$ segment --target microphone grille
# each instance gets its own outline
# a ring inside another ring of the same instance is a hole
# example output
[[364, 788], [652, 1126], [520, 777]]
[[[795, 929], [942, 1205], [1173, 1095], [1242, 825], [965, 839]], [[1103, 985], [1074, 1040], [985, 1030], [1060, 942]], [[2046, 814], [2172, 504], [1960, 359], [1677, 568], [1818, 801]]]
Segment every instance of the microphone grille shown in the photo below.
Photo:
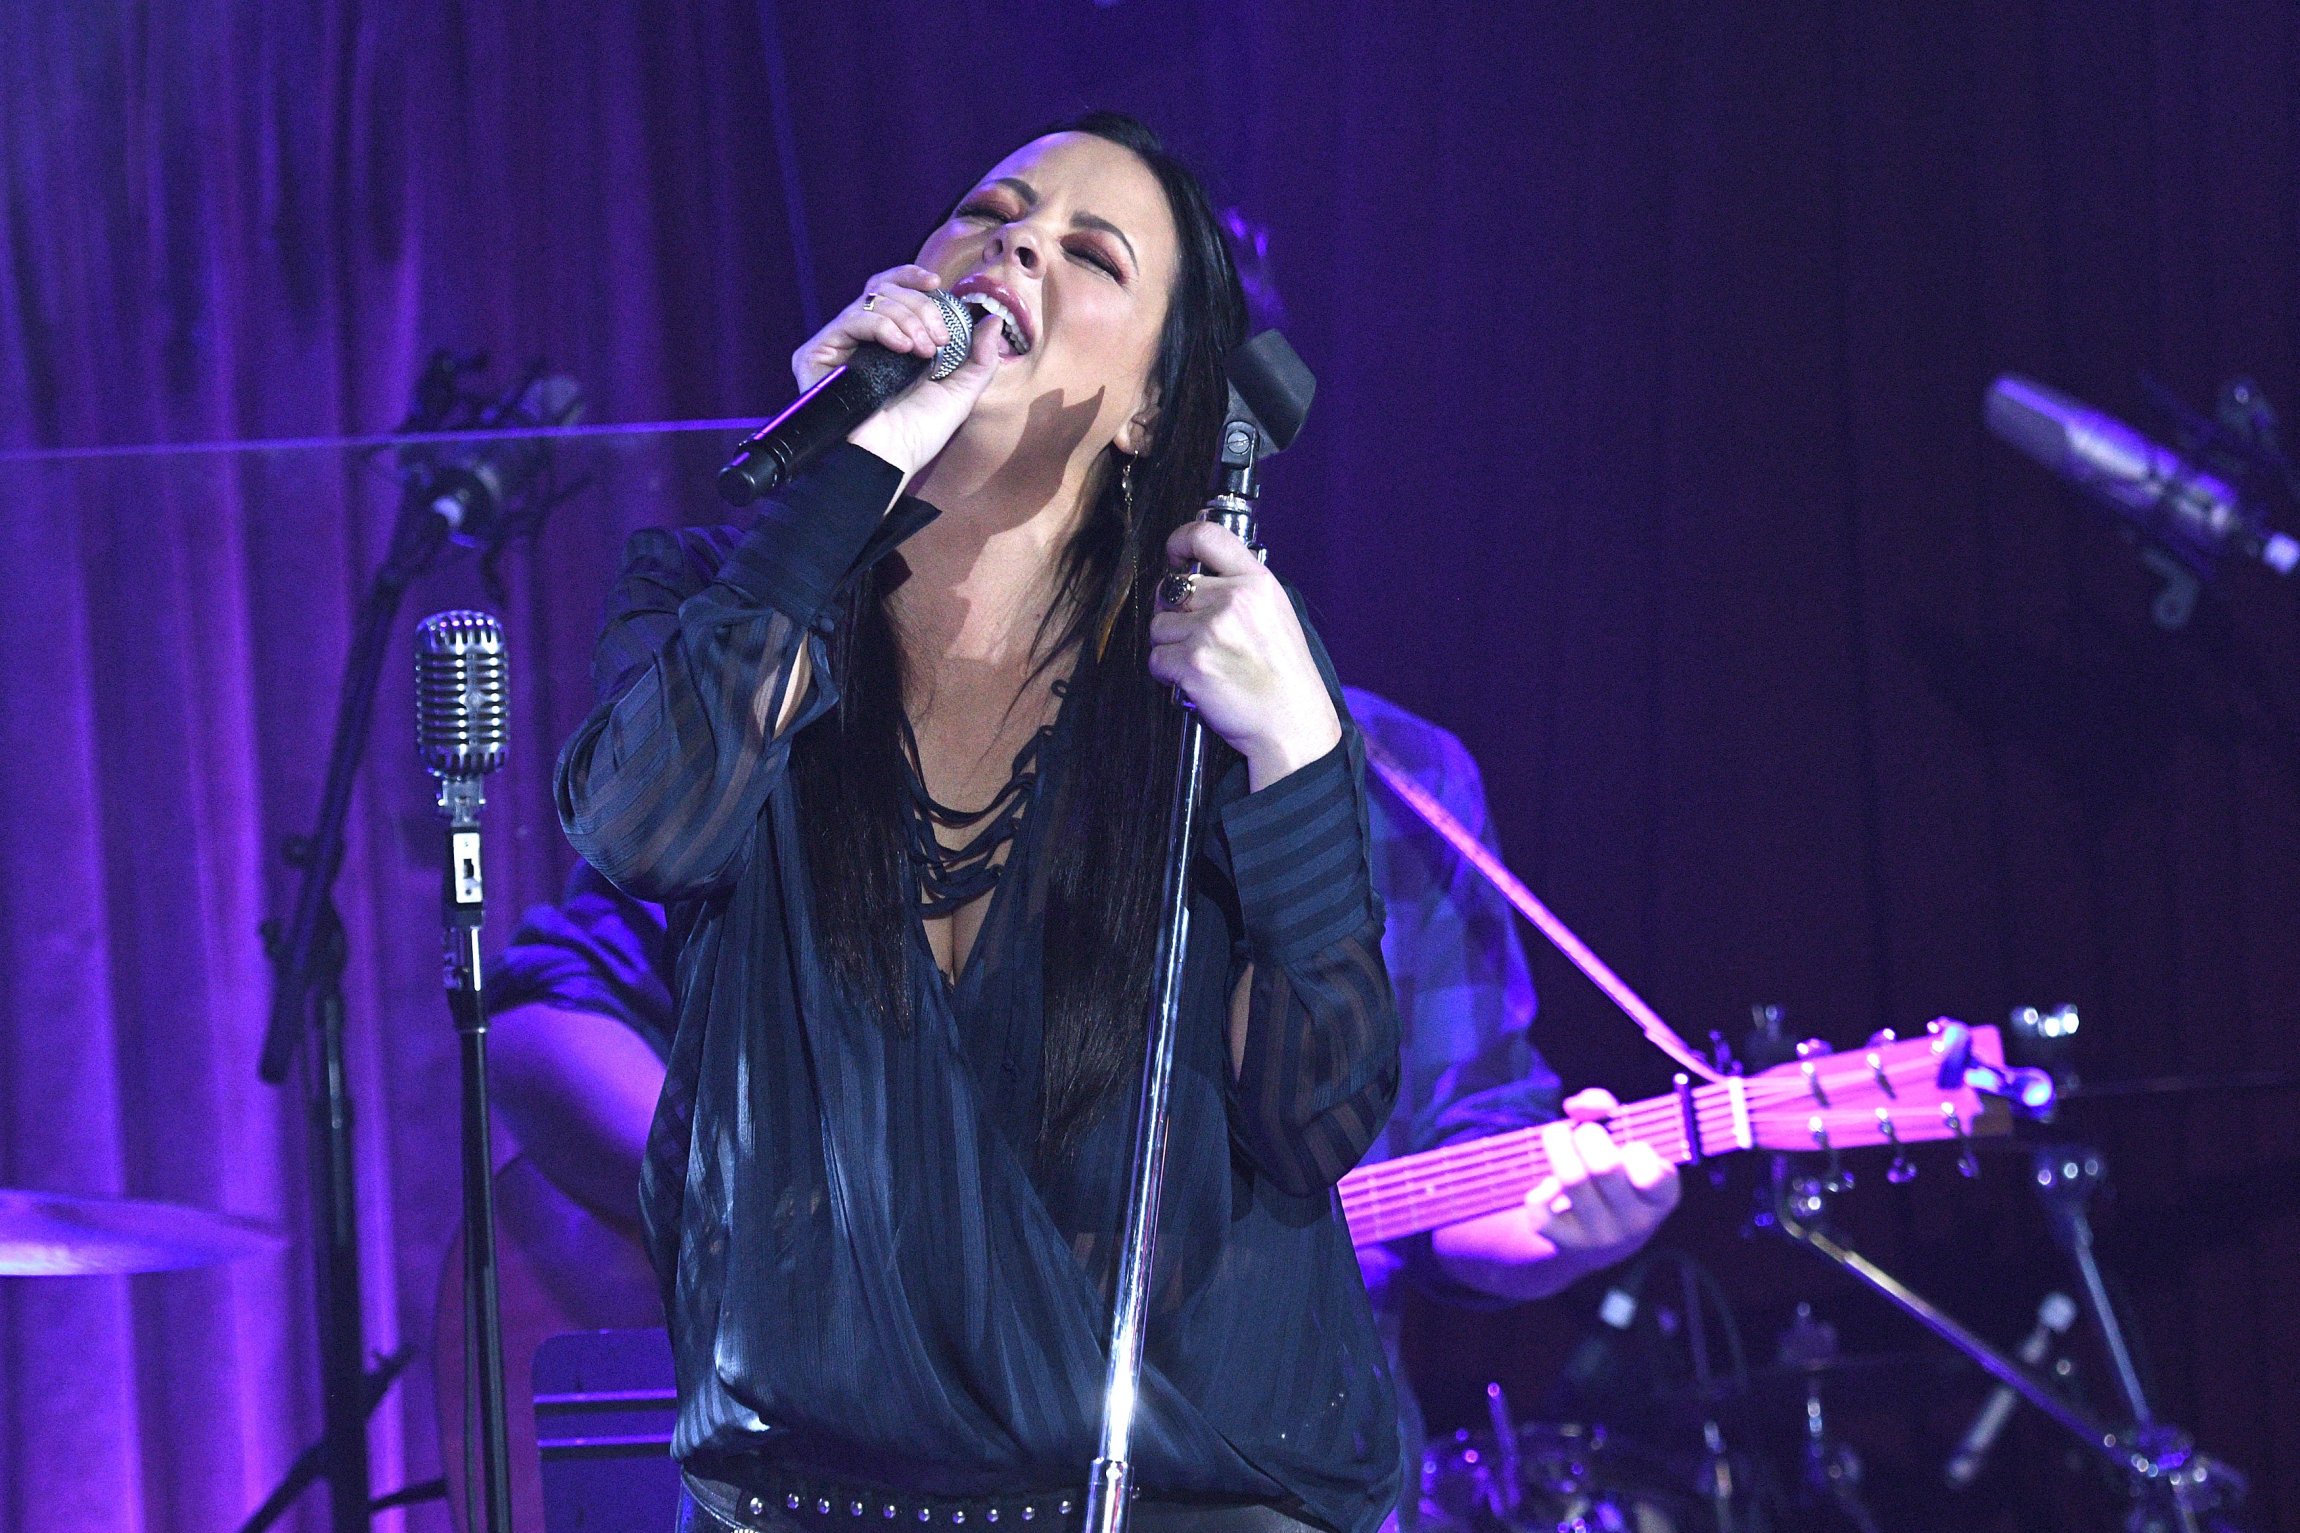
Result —
[[492, 613], [453, 609], [426, 617], [417, 627], [417, 744], [424, 765], [435, 777], [467, 780], [493, 772], [503, 765], [508, 744], [506, 651], [501, 623]]
[[939, 381], [951, 375], [967, 360], [972, 344], [973, 314], [962, 302], [954, 298], [943, 288], [929, 289], [926, 296], [936, 304], [945, 322], [949, 338], [930, 361], [927, 372], [930, 380]]

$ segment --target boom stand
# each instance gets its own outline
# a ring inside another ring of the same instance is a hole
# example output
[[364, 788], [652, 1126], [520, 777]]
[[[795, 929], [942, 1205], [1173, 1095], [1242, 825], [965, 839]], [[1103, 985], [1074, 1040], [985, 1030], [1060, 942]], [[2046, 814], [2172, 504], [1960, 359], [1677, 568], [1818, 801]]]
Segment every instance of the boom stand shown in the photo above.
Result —
[[407, 588], [446, 541], [448, 525], [412, 492], [403, 498], [389, 552], [362, 606], [339, 698], [317, 825], [309, 836], [289, 839], [283, 856], [303, 874], [290, 924], [264, 922], [263, 939], [276, 974], [273, 1003], [260, 1064], [261, 1079], [275, 1085], [284, 1082], [298, 1045], [317, 1022], [318, 1045], [309, 1083], [316, 1157], [313, 1225], [325, 1242], [315, 1269], [323, 1396], [322, 1438], [250, 1519], [240, 1533], [259, 1533], [284, 1511], [293, 1492], [316, 1473], [329, 1480], [332, 1533], [362, 1533], [371, 1526], [366, 1421], [396, 1366], [370, 1370], [364, 1355], [352, 1141], [352, 1112], [344, 1053], [345, 1013], [341, 982], [346, 957], [343, 927], [331, 895], [344, 856], [344, 827], [358, 766], [364, 754], [384, 648]]

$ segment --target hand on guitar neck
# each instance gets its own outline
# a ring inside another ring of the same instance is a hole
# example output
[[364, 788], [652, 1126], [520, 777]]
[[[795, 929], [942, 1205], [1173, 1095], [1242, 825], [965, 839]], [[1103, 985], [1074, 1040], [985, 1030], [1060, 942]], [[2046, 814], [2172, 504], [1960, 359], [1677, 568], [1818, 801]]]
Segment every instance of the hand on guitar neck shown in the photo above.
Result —
[[1455, 1280], [1497, 1297], [1522, 1301], [1553, 1295], [1584, 1275], [1624, 1260], [1649, 1240], [1677, 1204], [1681, 1190], [1677, 1169], [1641, 1138], [1617, 1142], [1606, 1126], [1620, 1108], [1610, 1092], [1592, 1087], [1565, 1102], [1566, 1120], [1537, 1128], [1550, 1169], [1515, 1206], [1437, 1227], [1431, 1232], [1433, 1249], [1445, 1271]]
[[1754, 1148], [1834, 1155], [1857, 1146], [1891, 1146], [1897, 1181], [1914, 1174], [1903, 1149], [1923, 1141], [1953, 1140], [1969, 1156], [1969, 1138], [2006, 1130], [2011, 1102], [2032, 1113], [2050, 1106], [2053, 1083], [2038, 1070], [2006, 1070], [1997, 1030], [1942, 1019], [1916, 1040], [1881, 1031], [1862, 1048], [1834, 1054], [1816, 1041], [1800, 1047], [1798, 1059], [1754, 1075], [1697, 1086], [1681, 1075], [1670, 1095], [1620, 1105], [1604, 1092], [1583, 1092], [1569, 1104], [1569, 1122], [1516, 1130], [1379, 1162], [1348, 1173], [1337, 1189], [1354, 1241], [1362, 1250], [1429, 1230], [1437, 1253], [1461, 1280], [1508, 1298], [1539, 1297], [1634, 1250], [1666, 1216], [1679, 1191], [1673, 1166]]

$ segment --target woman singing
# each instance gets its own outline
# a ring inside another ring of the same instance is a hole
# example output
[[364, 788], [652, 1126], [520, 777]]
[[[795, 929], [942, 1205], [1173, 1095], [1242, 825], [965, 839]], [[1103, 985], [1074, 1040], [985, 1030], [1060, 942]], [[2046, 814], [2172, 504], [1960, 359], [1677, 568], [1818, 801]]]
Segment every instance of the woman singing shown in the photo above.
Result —
[[696, 1531], [996, 1523], [1076, 1528], [1101, 1410], [1107, 1328], [1144, 1035], [1181, 687], [1219, 740], [1205, 844], [1192, 873], [1192, 931], [1142, 1406], [1134, 1436], [1139, 1528], [1372, 1530], [1399, 1493], [1395, 1406], [1354, 1256], [1328, 1191], [1381, 1130], [1398, 1084], [1397, 1026], [1368, 878], [1360, 750], [1322, 651], [1284, 589], [1237, 538], [1192, 516], [1209, 490], [1243, 297], [1202, 187], [1136, 122], [1098, 113], [1028, 143], [986, 174], [906, 265], [884, 273], [793, 358], [804, 387], [868, 342], [925, 355], [948, 339], [925, 293], [942, 286], [977, 314], [970, 360], [875, 414], [743, 528], [638, 534], [595, 661], [606, 698], [562, 752], [557, 802], [576, 849], [628, 892], [673, 905], [680, 1021], [643, 1175], [643, 1206], [680, 1372], [677, 1438]]

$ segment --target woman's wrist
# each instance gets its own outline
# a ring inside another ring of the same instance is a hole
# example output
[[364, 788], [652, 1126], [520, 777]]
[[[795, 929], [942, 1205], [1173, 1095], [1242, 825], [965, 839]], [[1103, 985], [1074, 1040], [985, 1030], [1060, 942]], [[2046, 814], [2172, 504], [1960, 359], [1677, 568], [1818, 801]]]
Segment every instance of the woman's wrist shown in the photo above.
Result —
[[1327, 718], [1235, 744], [1247, 761], [1249, 791], [1259, 791], [1328, 756], [1341, 741], [1341, 729], [1329, 706]]
[[846, 441], [897, 469], [907, 483], [923, 465], [909, 461], [911, 444], [904, 439], [906, 434], [888, 423], [880, 412], [866, 419], [848, 434]]

